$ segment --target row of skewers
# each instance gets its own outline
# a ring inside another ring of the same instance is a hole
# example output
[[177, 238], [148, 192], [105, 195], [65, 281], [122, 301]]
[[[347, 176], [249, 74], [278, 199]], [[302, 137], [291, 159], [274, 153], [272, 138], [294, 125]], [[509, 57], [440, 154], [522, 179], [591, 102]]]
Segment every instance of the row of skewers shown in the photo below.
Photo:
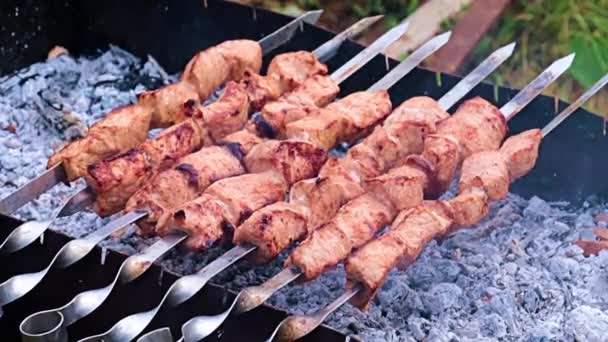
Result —
[[[176, 306], [195, 295], [210, 278], [247, 255], [255, 262], [266, 262], [296, 242], [303, 240], [287, 259], [286, 269], [261, 286], [243, 290], [225, 313], [213, 318], [197, 317], [183, 326], [185, 341], [199, 340], [217, 328], [232, 313], [248, 311], [263, 303], [270, 295], [293, 280], [311, 280], [345, 260], [350, 289], [335, 302], [340, 304], [351, 298], [358, 307], [366, 308], [393, 265], [412, 262], [427, 241], [478, 221], [487, 214], [487, 202], [505, 196], [510, 181], [525, 174], [534, 165], [542, 135], [537, 129], [504, 140], [508, 130], [505, 123], [570, 66], [573, 55], [555, 62], [500, 110], [481, 98], [465, 101], [451, 117], [446, 111], [511, 55], [514, 44], [498, 50], [438, 101], [427, 97], [411, 98], [394, 109], [386, 90], [447, 41], [450, 33], [433, 38], [366, 91], [357, 92], [333, 102], [340, 89], [337, 85], [402, 34], [408, 26], [404, 21], [328, 77], [318, 51], [328, 51], [327, 44], [335, 46], [365, 25], [359, 23], [312, 53], [303, 51], [276, 56], [271, 63], [266, 76], [259, 76], [262, 50], [252, 41], [229, 41], [201, 52], [187, 64], [180, 82], [142, 95], [138, 104], [115, 110], [105, 120], [92, 127], [88, 136], [67, 146], [49, 159], [50, 174], [64, 173], [67, 180], [84, 177], [91, 188], [79, 193], [91, 201], [95, 193], [94, 209], [104, 217], [125, 208], [128, 213], [88, 236], [68, 243], [46, 269], [35, 275], [18, 275], [0, 285], [1, 307], [29, 292], [52, 267], [67, 267], [82, 258], [100, 241], [134, 221], [142, 233], [164, 236], [156, 244], [126, 260], [113, 283], [104, 288], [81, 293], [65, 306], [31, 315], [21, 325], [23, 335], [65, 334], [65, 328], [95, 310], [109, 296], [115, 284], [132, 281], [148, 269], [133, 265], [155, 261], [182, 241], [189, 249], [200, 250], [227, 239], [237, 246], [195, 274], [178, 279], [156, 308], [124, 318], [107, 332], [83, 340], [131, 340], [141, 333], [160, 310]], [[289, 318], [277, 330], [277, 336], [288, 339], [298, 338], [322, 321], [338, 305], [332, 305], [317, 316]], [[461, 167], [460, 194], [450, 201], [423, 201], [444, 192]], [[340, 142], [352, 143], [360, 139], [343, 158], [327, 158], [327, 151]], [[224, 92], [218, 100], [204, 107], [202, 100], [225, 82]], [[19, 241], [2, 244], [12, 250], [24, 247], [38, 236], [31, 234]], [[159, 137], [145, 140], [149, 127], [168, 127]], [[49, 315], [61, 315], [60, 325], [43, 327]], [[374, 241], [376, 233], [388, 223], [394, 228]], [[68, 208], [81, 200], [65, 203]], [[156, 332], [143, 338], [154, 338]]]

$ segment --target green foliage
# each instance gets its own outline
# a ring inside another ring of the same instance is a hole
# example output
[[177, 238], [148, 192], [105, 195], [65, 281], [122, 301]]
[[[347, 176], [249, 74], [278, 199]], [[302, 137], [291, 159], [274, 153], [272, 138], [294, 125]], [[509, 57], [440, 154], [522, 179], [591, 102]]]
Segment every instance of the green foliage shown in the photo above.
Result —
[[513, 3], [490, 34], [481, 40], [474, 53], [475, 59], [472, 63], [477, 63], [494, 49], [512, 41], [517, 41], [518, 49], [507, 65], [508, 71], [504, 68], [497, 74], [504, 75], [500, 81], [519, 87], [527, 83], [534, 75], [556, 59], [572, 52], [576, 52], [575, 62], [569, 71], [570, 78], [566, 77], [559, 78], [560, 86], [553, 90], [554, 94], [572, 99], [583, 88], [589, 87], [603, 75], [608, 72], [608, 0], [518, 0]]

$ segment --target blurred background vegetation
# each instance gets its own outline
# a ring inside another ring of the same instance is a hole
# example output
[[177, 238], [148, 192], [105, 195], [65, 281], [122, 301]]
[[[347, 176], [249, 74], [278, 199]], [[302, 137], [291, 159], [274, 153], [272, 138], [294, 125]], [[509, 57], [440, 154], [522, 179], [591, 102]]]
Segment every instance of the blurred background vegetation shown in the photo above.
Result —
[[[548, 92], [565, 100], [572, 100], [608, 71], [608, 0], [512, 0], [491, 30], [483, 37], [457, 73], [464, 74], [496, 48], [513, 41], [518, 43], [516, 54], [489, 80], [497, 84], [519, 88], [523, 86], [554, 60], [575, 51], [576, 59], [567, 76], [560, 78], [558, 83]], [[321, 25], [336, 31], [346, 27], [359, 18], [375, 14], [385, 14], [384, 26], [376, 30], [378, 34], [413, 13], [423, 4], [426, 0], [358, 0], [350, 1], [304, 0], [281, 1], [277, 0], [255, 0], [253, 1], [240, 1], [289, 14], [296, 15], [305, 9], [322, 8], [326, 10], [321, 20]], [[603, 116], [608, 116], [608, 87], [603, 92], [588, 102], [587, 108]], [[446, 30], [452, 28], [466, 13], [470, 6], [463, 6], [457, 14], [444, 20], [441, 25], [441, 29]]]

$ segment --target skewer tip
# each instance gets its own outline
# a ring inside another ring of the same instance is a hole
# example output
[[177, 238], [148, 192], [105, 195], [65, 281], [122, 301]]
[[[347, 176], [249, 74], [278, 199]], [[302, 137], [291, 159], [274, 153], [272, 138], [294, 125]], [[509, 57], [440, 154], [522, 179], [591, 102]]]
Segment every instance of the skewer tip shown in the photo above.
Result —
[[513, 42], [509, 44], [502, 47], [497, 50], [497, 53], [502, 54], [500, 55], [504, 54], [507, 56], [511, 56], [513, 53], [517, 44], [516, 42]]
[[308, 11], [301, 15], [300, 17], [306, 22], [313, 25], [316, 24], [316, 23], [325, 10], [321, 9], [317, 9], [319, 10], [314, 10]]
[[576, 53], [572, 53], [555, 61], [552, 66], [558, 66], [565, 69], [569, 68], [572, 64], [574, 60]]
[[451, 37], [452, 33], [452, 31], [447, 31], [431, 39], [430, 41], [440, 42], [444, 44], [448, 42]]
[[368, 22], [373, 23], [378, 21], [383, 18], [384, 18], [384, 15], [376, 15], [374, 16], [369, 16], [364, 18], [359, 21], [364, 22]]

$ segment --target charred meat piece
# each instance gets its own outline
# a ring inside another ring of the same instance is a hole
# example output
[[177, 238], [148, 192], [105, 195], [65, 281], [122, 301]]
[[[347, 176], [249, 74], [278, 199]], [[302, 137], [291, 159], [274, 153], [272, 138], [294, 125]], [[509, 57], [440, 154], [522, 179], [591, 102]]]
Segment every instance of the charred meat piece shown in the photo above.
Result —
[[477, 152], [490, 150], [494, 151], [499, 148], [507, 132], [507, 127], [505, 119], [500, 111], [493, 105], [479, 96], [464, 102], [451, 117], [439, 123], [437, 130], [438, 135], [452, 135], [461, 145], [462, 157], [463, 159], [472, 154]]
[[405, 264], [413, 262], [421, 252], [425, 245], [435, 237], [443, 235], [450, 227], [452, 223], [450, 209], [438, 210], [436, 205], [422, 205], [401, 212], [392, 224], [392, 229], [379, 238], [370, 242], [358, 250], [346, 260], [345, 268], [347, 275], [347, 288], [360, 283], [364, 289], [351, 299], [351, 303], [361, 309], [366, 309], [372, 299], [386, 279], [391, 269], [401, 262]]
[[293, 140], [270, 140], [255, 146], [245, 158], [244, 162], [246, 167], [249, 172], [260, 172], [268, 170], [274, 170], [281, 173], [289, 185], [301, 180], [313, 177], [317, 174], [319, 170], [327, 158], [326, 151], [309, 142]]
[[150, 128], [163, 128], [168, 127], [185, 119], [184, 115], [184, 111], [182, 107], [184, 103], [199, 103], [199, 96], [194, 86], [187, 82], [179, 82], [164, 86], [158, 89], [146, 91], [137, 95], [138, 104], [151, 112], [151, 119]]
[[[131, 211], [137, 209], [148, 209], [151, 213], [144, 219], [140, 220], [138, 224], [144, 233], [152, 233], [160, 216], [164, 217], [173, 207], [194, 199], [204, 191], [209, 185], [217, 180], [243, 174], [245, 171], [239, 160], [227, 146], [209, 146], [180, 159], [173, 168], [161, 172], [155, 176], [140, 189], [131, 196], [126, 204], [125, 211]], [[162, 226], [166, 222], [158, 222]]]
[[499, 200], [505, 198], [508, 192], [510, 182], [509, 169], [506, 161], [503, 155], [498, 151], [482, 151], [474, 154], [465, 159], [462, 166], [461, 175], [458, 186], [459, 192], [463, 192], [464, 190], [476, 187], [483, 189], [487, 193], [490, 200]]
[[174, 164], [177, 159], [199, 148], [207, 140], [205, 131], [200, 128], [193, 120], [187, 120], [166, 130], [155, 138], [144, 142], [139, 149], [104, 159], [89, 166], [85, 178], [87, 182], [96, 193], [94, 208], [97, 213], [103, 217], [116, 213], [122, 209], [131, 195], [136, 191], [157, 172], [163, 168]]
[[279, 255], [282, 251], [293, 243], [300, 240], [308, 234], [308, 223], [310, 214], [310, 210], [306, 207], [295, 203], [277, 202], [262, 208], [254, 213], [240, 226], [235, 231], [233, 242], [236, 244], [248, 244], [258, 247], [251, 259], [257, 263], [264, 263]]
[[436, 123], [448, 117], [448, 113], [441, 109], [435, 100], [427, 97], [415, 97], [406, 101], [399, 106], [389, 115], [381, 126], [375, 128], [373, 132], [360, 143], [352, 147], [344, 158], [332, 160], [324, 166], [320, 173], [322, 175], [341, 175], [358, 181], [378, 176], [388, 169], [399, 165], [404, 162], [406, 157], [414, 153], [422, 153], [422, 147], [425, 136], [436, 131]]
[[52, 155], [49, 159], [47, 167], [49, 168], [62, 162], [70, 182], [85, 175], [88, 166], [99, 160], [112, 155], [125, 152], [140, 145], [146, 139], [150, 126], [151, 115], [147, 109], [139, 105], [128, 105], [113, 110], [103, 119], [91, 126], [86, 137], [70, 143]]
[[230, 80], [240, 80], [247, 69], [257, 73], [260, 71], [262, 60], [262, 49], [258, 42], [250, 40], [230, 40], [204, 50], [196, 54], [187, 64], [181, 76], [181, 81], [190, 83], [197, 91], [199, 98], [204, 99], [208, 98], [219, 86]]
[[263, 107], [265, 103], [278, 99], [284, 93], [291, 91], [305, 82], [310, 77], [317, 75], [326, 75], [328, 70], [327, 66], [319, 62], [313, 53], [306, 51], [299, 51], [281, 54], [273, 58], [269, 66], [266, 77], [250, 72], [247, 73], [243, 81], [246, 85], [253, 111], [258, 111]]
[[261, 136], [271, 138], [277, 137], [281, 138], [285, 137], [285, 126], [289, 123], [317, 113], [318, 109], [327, 105], [335, 98], [339, 91], [339, 87], [331, 78], [326, 76], [317, 75], [309, 78], [291, 92], [285, 94], [276, 101], [266, 103], [262, 108], [260, 113], [256, 113], [253, 117], [252, 123], [247, 126], [249, 130], [256, 133]]
[[301, 205], [309, 208], [310, 212], [309, 227], [314, 228], [326, 222], [334, 216], [341, 206], [356, 197], [364, 193], [364, 189], [357, 183], [341, 177], [319, 177], [298, 182], [293, 185], [290, 191], [289, 198], [289, 202]]
[[489, 202], [487, 193], [482, 188], [471, 188], [463, 191], [453, 198], [447, 201], [453, 209], [454, 215], [454, 222], [453, 229], [470, 226], [481, 221], [489, 212], [488, 202]]
[[207, 129], [213, 141], [217, 141], [223, 138], [227, 135], [241, 129], [248, 120], [249, 101], [247, 92], [243, 86], [235, 82], [229, 82], [218, 100], [206, 106], [198, 105], [192, 105], [192, 103], [185, 103], [183, 106], [185, 113], [184, 117], [192, 117], [203, 127]]
[[296, 265], [303, 273], [303, 280], [308, 281], [317, 277], [327, 270], [335, 266], [348, 257], [350, 253], [372, 239], [381, 228], [390, 223], [396, 213], [393, 208], [380, 201], [370, 194], [364, 194], [351, 201], [342, 207], [334, 218], [317, 229], [293, 251], [286, 262], [287, 265]]
[[[425, 194], [429, 197], [436, 198], [446, 191], [454, 178], [457, 170], [461, 162], [461, 146], [454, 136], [433, 134], [426, 137], [424, 143], [424, 149], [420, 157], [426, 161], [430, 167], [431, 172], [427, 173], [429, 179], [429, 183], [425, 190]], [[418, 156], [409, 156], [408, 161]]]
[[203, 195], [174, 209], [165, 226], [158, 226], [157, 231], [161, 236], [175, 230], [179, 230], [188, 233], [190, 237], [186, 243], [192, 250], [199, 250], [215, 242], [221, 237], [232, 239], [233, 229], [246, 219], [255, 211], [269, 204], [282, 200], [287, 190], [287, 185], [279, 173], [273, 172], [263, 172], [265, 173], [247, 174], [221, 180], [208, 187]]
[[424, 200], [424, 190], [428, 182], [427, 175], [425, 171], [416, 166], [404, 165], [404, 166], [392, 169], [388, 172], [384, 174], [365, 181], [364, 186], [367, 191], [374, 194], [378, 198], [383, 200], [389, 203], [398, 210], [402, 210], [408, 208], [418, 205]]
[[228, 135], [219, 141], [217, 145], [226, 145], [232, 150], [235, 155], [237, 155], [237, 147], [241, 155], [241, 160], [247, 154], [256, 146], [266, 140], [257, 135], [245, 129], [243, 129]]
[[510, 137], [505, 141], [500, 149], [500, 152], [506, 160], [509, 170], [510, 176], [512, 181], [528, 173], [534, 166], [538, 157], [538, 152], [541, 140], [542, 140], [542, 132], [538, 129], [531, 129]]
[[390, 113], [392, 106], [387, 91], [369, 91], [353, 93], [319, 110], [318, 114], [295, 121], [286, 125], [286, 137], [310, 141], [328, 150], [340, 141], [352, 141]]

